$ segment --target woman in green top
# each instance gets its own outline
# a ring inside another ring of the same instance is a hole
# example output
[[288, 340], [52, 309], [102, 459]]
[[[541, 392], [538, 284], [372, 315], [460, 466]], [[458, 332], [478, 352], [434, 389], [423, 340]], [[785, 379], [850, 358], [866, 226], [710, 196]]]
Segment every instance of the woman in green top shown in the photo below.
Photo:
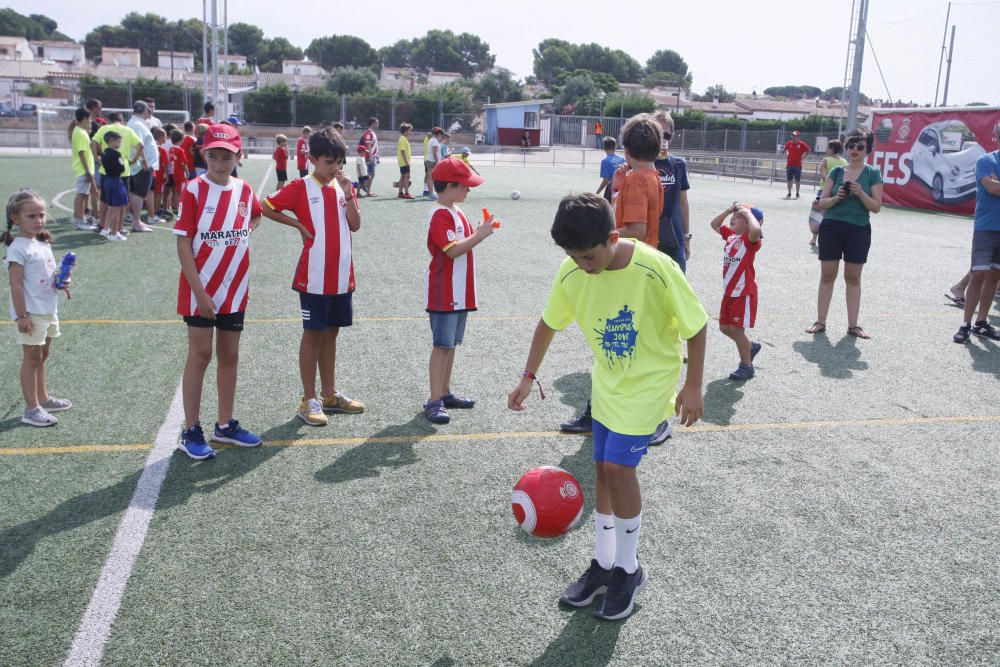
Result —
[[874, 136], [870, 131], [855, 128], [847, 136], [848, 165], [831, 168], [816, 207], [825, 212], [819, 235], [819, 258], [821, 262], [821, 274], [818, 295], [818, 315], [816, 321], [805, 332], [815, 334], [826, 330], [826, 320], [841, 259], [845, 261], [844, 274], [848, 319], [848, 334], [865, 339], [870, 337], [858, 324], [861, 290], [861, 275], [871, 244], [870, 214], [879, 212], [882, 202], [882, 179], [879, 169], [865, 163], [872, 148]]

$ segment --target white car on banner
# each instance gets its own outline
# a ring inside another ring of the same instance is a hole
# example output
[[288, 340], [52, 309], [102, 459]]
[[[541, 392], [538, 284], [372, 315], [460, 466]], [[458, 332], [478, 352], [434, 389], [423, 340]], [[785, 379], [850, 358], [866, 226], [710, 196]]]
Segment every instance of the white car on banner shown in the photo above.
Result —
[[[930, 124], [922, 130], [911, 148], [912, 173], [928, 187], [935, 203], [960, 201], [975, 196], [976, 190], [975, 168], [977, 159], [986, 152], [978, 143], [961, 141], [965, 125], [959, 120], [946, 120]], [[948, 148], [962, 147], [962, 149], [948, 152]]]

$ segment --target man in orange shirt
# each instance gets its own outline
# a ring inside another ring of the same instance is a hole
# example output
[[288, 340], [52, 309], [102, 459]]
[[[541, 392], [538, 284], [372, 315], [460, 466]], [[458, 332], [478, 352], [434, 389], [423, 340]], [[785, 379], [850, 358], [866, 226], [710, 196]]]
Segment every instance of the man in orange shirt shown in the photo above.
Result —
[[597, 148], [603, 148], [603, 126], [600, 120], [596, 120], [594, 126], [594, 132], [596, 143]]

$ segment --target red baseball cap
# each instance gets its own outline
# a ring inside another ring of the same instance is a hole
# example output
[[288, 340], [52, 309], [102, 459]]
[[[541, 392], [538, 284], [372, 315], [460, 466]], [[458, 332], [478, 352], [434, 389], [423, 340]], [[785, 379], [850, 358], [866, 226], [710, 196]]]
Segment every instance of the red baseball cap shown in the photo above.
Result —
[[796, 130], [792, 132], [793, 137], [794, 136], [800, 136], [800, 132], [797, 130]]
[[205, 135], [203, 149], [222, 148], [231, 152], [238, 153], [242, 153], [242, 142], [238, 131], [235, 127], [225, 124], [213, 124], [209, 128]]
[[432, 179], [436, 181], [454, 182], [471, 187], [478, 186], [484, 182], [483, 177], [474, 172], [463, 160], [449, 157], [438, 162], [432, 172]]

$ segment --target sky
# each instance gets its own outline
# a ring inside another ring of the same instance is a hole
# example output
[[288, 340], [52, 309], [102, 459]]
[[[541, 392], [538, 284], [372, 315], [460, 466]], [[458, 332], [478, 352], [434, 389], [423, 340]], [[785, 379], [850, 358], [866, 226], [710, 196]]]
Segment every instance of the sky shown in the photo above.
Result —
[[[556, 37], [575, 43], [593, 42], [628, 52], [642, 64], [658, 49], [674, 49], [685, 59], [694, 75], [694, 93], [719, 83], [731, 91], [747, 93], [778, 85], [814, 85], [823, 89], [843, 85], [852, 0], [832, 0], [817, 3], [798, 0], [704, 0], [700, 2], [652, 2], [633, 0], [621, 17], [608, 12], [616, 4], [608, 0], [475, 2], [463, 4], [441, 0], [381, 0], [372, 11], [361, 11], [365, 3], [298, 0], [284, 4], [268, 0], [233, 0], [229, 7], [229, 21], [259, 25], [267, 37], [283, 36], [304, 49], [312, 39], [333, 33], [360, 36], [376, 48], [438, 28], [477, 34], [489, 44], [499, 66], [512, 70], [520, 79], [532, 73], [532, 49], [545, 38]], [[861, 90], [870, 97], [928, 103], [934, 102], [948, 3], [937, 0], [869, 0], [867, 44]], [[957, 26], [948, 98], [949, 104], [986, 103], [1000, 106], [1000, 0], [972, 0], [951, 3], [950, 25]], [[155, 12], [172, 20], [202, 16], [202, 0], [100, 3], [100, 12], [82, 12], [79, 0], [13, 0], [5, 5], [23, 14], [41, 11], [57, 21], [62, 32], [78, 40], [99, 23], [117, 23], [128, 11]], [[945, 77], [942, 73], [937, 99], [942, 103]], [[275, 12], [282, 5], [290, 11]]]

